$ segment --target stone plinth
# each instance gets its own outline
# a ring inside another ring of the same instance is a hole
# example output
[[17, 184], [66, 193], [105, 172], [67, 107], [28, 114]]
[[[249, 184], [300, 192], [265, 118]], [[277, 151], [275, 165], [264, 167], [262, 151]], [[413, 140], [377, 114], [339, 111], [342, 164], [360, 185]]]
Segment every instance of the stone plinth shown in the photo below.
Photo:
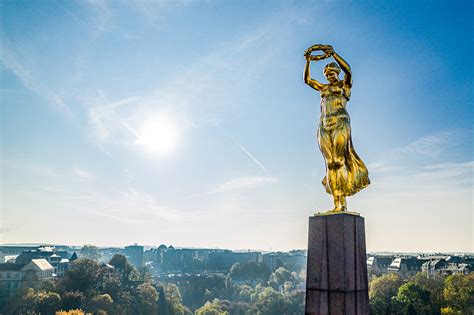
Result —
[[316, 215], [309, 218], [309, 229], [307, 273], [305, 314], [332, 315], [364, 315], [369, 314], [368, 287], [364, 218], [357, 215], [345, 213], [331, 214]]

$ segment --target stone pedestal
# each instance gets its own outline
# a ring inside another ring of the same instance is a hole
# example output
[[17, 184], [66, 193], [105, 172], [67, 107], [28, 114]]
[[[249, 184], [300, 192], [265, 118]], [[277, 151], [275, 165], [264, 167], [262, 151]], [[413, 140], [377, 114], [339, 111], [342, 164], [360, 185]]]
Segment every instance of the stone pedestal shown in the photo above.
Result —
[[316, 215], [309, 218], [309, 231], [305, 314], [330, 315], [365, 315], [369, 314], [368, 286], [364, 219], [360, 216], [346, 213], [328, 214]]

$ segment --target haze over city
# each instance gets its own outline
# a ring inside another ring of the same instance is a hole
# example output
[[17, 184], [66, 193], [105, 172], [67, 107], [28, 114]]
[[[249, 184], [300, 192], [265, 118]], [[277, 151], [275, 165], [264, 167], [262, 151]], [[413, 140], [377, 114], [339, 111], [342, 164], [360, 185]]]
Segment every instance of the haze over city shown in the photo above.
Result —
[[[473, 131], [473, 50], [472, 2], [384, 2], [376, 3], [332, 1], [279, 2], [171, 1], [156, 2], [52, 1], [35, 3], [12, 1], [1, 3], [1, 184], [0, 243], [49, 243], [79, 245], [122, 246], [134, 243], [151, 245], [172, 244], [177, 247], [215, 247], [235, 249], [284, 250], [306, 248], [308, 216], [331, 208], [332, 200], [320, 183], [326, 171], [315, 137], [319, 113], [319, 95], [303, 83], [304, 50], [315, 43], [330, 44], [351, 65], [354, 83], [348, 109], [351, 115], [352, 135], [358, 153], [367, 164], [372, 184], [348, 201], [349, 210], [361, 213], [365, 220], [368, 251], [473, 251]], [[312, 75], [321, 81], [324, 62], [313, 65]]]

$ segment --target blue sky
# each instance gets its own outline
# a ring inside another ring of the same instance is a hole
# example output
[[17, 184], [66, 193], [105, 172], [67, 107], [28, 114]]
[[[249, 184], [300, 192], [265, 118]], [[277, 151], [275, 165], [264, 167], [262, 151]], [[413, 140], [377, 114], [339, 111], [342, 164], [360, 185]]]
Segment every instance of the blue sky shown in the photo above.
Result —
[[[3, 1], [1, 27], [1, 243], [40, 242], [123, 246], [130, 243], [239, 249], [284, 250], [307, 247], [307, 216], [331, 208], [331, 197], [323, 191], [324, 164], [315, 137], [319, 111], [319, 95], [303, 83], [304, 49], [315, 43], [329, 44], [352, 65], [354, 83], [349, 107], [355, 148], [369, 168], [372, 185], [348, 200], [349, 209], [365, 216], [368, 250], [418, 251], [473, 251], [473, 103], [473, 4], [469, 1], [228, 1], [41, 1]], [[322, 64], [313, 64], [312, 76], [322, 81]]]

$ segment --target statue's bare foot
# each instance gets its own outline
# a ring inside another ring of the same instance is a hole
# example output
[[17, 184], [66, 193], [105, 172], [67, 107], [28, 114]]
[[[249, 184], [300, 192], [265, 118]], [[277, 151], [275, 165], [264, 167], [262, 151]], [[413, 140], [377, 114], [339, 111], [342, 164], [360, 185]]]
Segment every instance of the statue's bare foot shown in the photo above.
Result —
[[347, 210], [345, 206], [343, 205], [339, 205], [337, 206], [333, 209], [329, 210], [329, 212], [343, 212]]

